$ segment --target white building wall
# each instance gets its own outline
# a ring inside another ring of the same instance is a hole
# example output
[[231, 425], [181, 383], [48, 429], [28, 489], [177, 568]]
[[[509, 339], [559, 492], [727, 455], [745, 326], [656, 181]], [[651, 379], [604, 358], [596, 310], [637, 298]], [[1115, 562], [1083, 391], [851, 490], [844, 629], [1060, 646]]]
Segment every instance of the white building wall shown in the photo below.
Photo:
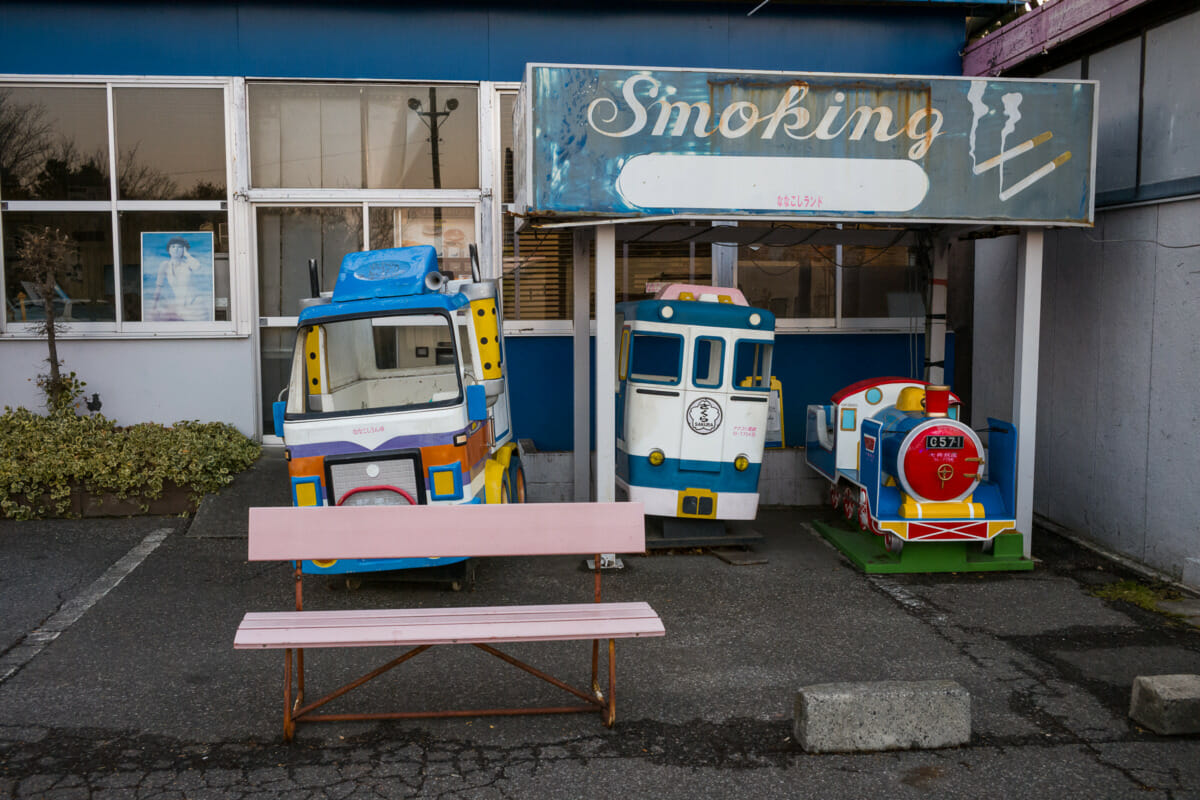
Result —
[[[169, 423], [181, 420], [224, 421], [234, 425], [244, 434], [254, 437], [257, 413], [254, 403], [256, 378], [253, 341], [249, 336], [218, 339], [68, 339], [58, 341], [59, 355], [67, 372], [74, 371], [86, 384], [87, 397], [98, 392], [102, 403], [101, 413], [123, 425], [146, 421]], [[0, 345], [0, 372], [5, 403], [42, 412], [44, 400], [31, 378], [46, 371], [46, 341], [10, 339]]]
[[[1034, 509], [1038, 514], [1175, 576], [1182, 574], [1186, 559], [1200, 557], [1200, 493], [1193, 487], [1200, 463], [1200, 247], [1171, 247], [1200, 243], [1200, 199], [1099, 212], [1094, 230], [1049, 231], [1046, 240]], [[975, 335], [972, 421], [978, 426], [986, 415], [1011, 418], [1011, 366], [1015, 293], [1015, 237], [980, 241], [976, 247]]]

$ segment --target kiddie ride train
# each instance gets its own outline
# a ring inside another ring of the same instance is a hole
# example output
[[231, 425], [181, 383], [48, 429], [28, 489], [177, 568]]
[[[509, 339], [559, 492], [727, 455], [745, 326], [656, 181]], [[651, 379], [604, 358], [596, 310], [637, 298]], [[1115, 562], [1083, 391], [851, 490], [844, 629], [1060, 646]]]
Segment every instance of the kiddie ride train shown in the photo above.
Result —
[[[477, 254], [472, 246], [473, 279], [448, 280], [438, 271], [434, 248], [420, 246], [351, 253], [344, 258], [333, 293], [320, 293], [312, 263], [313, 297], [302, 301], [287, 397], [274, 406], [275, 429], [285, 442], [294, 506], [338, 505], [451, 504], [525, 502], [525, 477], [512, 435], [506, 390], [496, 281], [480, 281]], [[304, 562], [303, 571], [309, 574], [345, 574], [452, 565], [436, 572], [457, 588], [471, 577], [465, 558], [408, 558], [383, 560], [353, 559]]]
[[750, 520], [756, 517], [759, 478], [767, 432], [775, 319], [771, 312], [749, 306], [740, 290], [673, 283], [661, 289], [653, 299], [616, 304], [620, 334], [618, 358], [616, 483], [628, 499], [643, 502], [646, 514], [665, 518], [686, 536], [723, 536], [703, 521]]
[[988, 553], [997, 535], [1015, 528], [1016, 432], [1012, 424], [989, 418], [987, 449], [974, 429], [959, 420], [960, 400], [948, 388], [902, 378], [881, 378], [854, 383], [835, 394], [830, 405], [810, 405], [807, 410], [806, 462], [829, 481], [830, 502], [864, 530], [884, 537], [887, 550], [898, 555], [906, 542], [978, 541]]

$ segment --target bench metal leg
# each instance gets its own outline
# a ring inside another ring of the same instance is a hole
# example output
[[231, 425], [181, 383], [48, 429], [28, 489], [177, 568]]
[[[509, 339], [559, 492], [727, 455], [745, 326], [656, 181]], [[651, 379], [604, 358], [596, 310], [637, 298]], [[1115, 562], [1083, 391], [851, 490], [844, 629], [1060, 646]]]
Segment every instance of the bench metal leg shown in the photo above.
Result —
[[615, 639], [608, 639], [608, 698], [607, 707], [604, 712], [604, 722], [605, 726], [610, 728], [614, 726], [616, 716], [615, 701]]
[[284, 680], [284, 717], [283, 726], [284, 740], [288, 742], [292, 741], [294, 735], [295, 723], [292, 714], [293, 707], [291, 698], [292, 680], [292, 650], [289, 648], [284, 650], [285, 659]]

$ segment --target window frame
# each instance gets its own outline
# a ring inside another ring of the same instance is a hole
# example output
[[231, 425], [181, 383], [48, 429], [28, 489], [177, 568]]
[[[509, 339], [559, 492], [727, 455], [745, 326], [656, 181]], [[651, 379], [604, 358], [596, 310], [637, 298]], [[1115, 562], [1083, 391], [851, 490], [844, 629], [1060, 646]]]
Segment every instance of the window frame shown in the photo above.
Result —
[[[630, 383], [664, 386], [680, 386], [684, 380], [684, 366], [687, 354], [687, 340], [682, 334], [666, 331], [633, 329], [630, 337], [628, 379]], [[636, 356], [637, 349], [636, 340], [638, 336], [652, 336], [678, 340], [679, 344], [679, 357], [676, 369], [676, 377], [672, 380], [657, 380], [637, 377], [633, 371], [632, 359]]]
[[[238, 190], [234, 165], [241, 162], [241, 129], [245, 127], [239, 118], [238, 79], [230, 77], [141, 76], [137, 77], [0, 75], [0, 87], [40, 88], [45, 87], [101, 88], [105, 90], [110, 200], [0, 200], [0, 235], [6, 213], [74, 213], [78, 212], [109, 213], [112, 245], [114, 320], [63, 322], [61, 339], [228, 338], [250, 335], [245, 260], [234, 255], [244, 246], [242, 226], [235, 224], [235, 200]], [[121, 200], [116, 187], [119, 178], [115, 120], [114, 89], [220, 89], [224, 138], [226, 196], [219, 200]], [[126, 212], [160, 212], [224, 212], [228, 241], [229, 273], [229, 298], [228, 319], [205, 322], [149, 322], [125, 320], [124, 293], [121, 283], [121, 213]], [[38, 322], [7, 321], [7, 314], [0, 314], [0, 339], [41, 339]], [[0, 250], [0, 295], [8, 292], [4, 255]]]

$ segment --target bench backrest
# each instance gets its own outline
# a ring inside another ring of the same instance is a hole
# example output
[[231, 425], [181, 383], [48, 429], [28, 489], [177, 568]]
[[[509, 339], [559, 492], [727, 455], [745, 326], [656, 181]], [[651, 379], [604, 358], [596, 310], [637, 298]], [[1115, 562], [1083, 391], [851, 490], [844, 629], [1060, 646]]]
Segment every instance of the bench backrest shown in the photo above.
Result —
[[630, 553], [645, 551], [643, 504], [638, 502], [614, 503], [561, 503], [332, 507], [256, 507], [249, 510], [249, 561], [360, 558], [380, 558]]

